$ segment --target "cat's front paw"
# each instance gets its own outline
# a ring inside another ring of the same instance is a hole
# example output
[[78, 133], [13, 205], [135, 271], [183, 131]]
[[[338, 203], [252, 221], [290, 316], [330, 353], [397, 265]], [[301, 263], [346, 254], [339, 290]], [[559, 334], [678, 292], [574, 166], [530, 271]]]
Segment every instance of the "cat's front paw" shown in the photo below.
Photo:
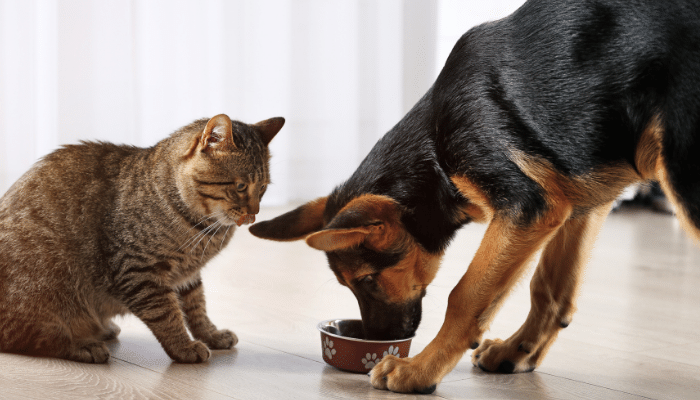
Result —
[[109, 351], [105, 343], [101, 341], [87, 341], [87, 342], [76, 345], [69, 353], [66, 358], [75, 361], [87, 363], [106, 363], [110, 357]]
[[209, 337], [205, 338], [201, 338], [203, 342], [207, 344], [210, 349], [215, 350], [220, 350], [229, 349], [236, 345], [238, 341], [237, 336], [231, 331], [226, 329], [214, 331]]
[[211, 355], [209, 348], [205, 344], [200, 341], [193, 341], [184, 347], [176, 350], [169, 352], [169, 356], [175, 361], [179, 363], [199, 363], [207, 361]]
[[113, 340], [117, 338], [117, 337], [121, 331], [121, 329], [114, 322], [110, 321], [109, 321], [107, 325], [105, 327], [105, 331], [103, 334], [102, 340], [107, 341]]

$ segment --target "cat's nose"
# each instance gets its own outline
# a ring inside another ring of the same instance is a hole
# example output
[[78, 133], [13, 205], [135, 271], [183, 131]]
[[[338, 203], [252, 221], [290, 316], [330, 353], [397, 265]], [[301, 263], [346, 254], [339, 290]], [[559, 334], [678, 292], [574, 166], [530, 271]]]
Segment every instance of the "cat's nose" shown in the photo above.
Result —
[[252, 214], [254, 215], [258, 213], [259, 211], [259, 203], [255, 203], [253, 204], [249, 204], [247, 207], [248, 214]]

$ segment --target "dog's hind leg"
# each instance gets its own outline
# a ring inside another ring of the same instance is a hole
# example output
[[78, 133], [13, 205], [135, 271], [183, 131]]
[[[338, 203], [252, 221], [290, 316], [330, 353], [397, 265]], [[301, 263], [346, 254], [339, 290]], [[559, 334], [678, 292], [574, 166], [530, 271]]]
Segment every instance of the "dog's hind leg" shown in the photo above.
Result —
[[537, 367], [558, 335], [559, 330], [568, 326], [575, 310], [575, 300], [582, 271], [589, 258], [592, 246], [613, 203], [592, 210], [589, 214], [569, 219], [546, 246], [531, 282], [531, 309], [526, 321], [518, 331], [505, 341], [497, 340], [485, 340], [472, 355], [473, 364], [485, 370], [509, 373], [530, 371]]
[[650, 180], [657, 180], [673, 206], [681, 225], [687, 233], [700, 243], [700, 121], [696, 122], [689, 131], [677, 126], [667, 126], [660, 115], [656, 115], [650, 122], [647, 128], [642, 135], [636, 151], [635, 161], [638, 169], [643, 178]]

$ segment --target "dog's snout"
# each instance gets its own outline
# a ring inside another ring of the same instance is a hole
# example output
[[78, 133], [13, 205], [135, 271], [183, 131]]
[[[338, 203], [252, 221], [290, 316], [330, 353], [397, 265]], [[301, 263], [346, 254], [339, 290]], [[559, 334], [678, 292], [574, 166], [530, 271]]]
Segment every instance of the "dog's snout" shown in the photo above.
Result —
[[408, 303], [402, 305], [381, 303], [365, 304], [361, 309], [363, 324], [363, 330], [366, 339], [373, 340], [394, 340], [410, 338], [414, 336], [421, 320], [421, 297]]

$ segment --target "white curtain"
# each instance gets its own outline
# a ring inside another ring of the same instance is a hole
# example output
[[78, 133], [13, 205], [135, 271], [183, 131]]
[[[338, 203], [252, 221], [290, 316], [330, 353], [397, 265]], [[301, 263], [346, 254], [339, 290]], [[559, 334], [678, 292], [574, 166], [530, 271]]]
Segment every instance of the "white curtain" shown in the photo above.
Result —
[[431, 85], [454, 43], [461, 34], [475, 24], [504, 17], [517, 8], [524, 0], [467, 1], [463, 0], [51, 0], [0, 0], [0, 195], [39, 158], [63, 144], [94, 139], [149, 147], [191, 120], [223, 113], [247, 123], [282, 115], [288, 122], [272, 145], [272, 185], [263, 203], [281, 204], [323, 196], [349, 176], [379, 137], [392, 127]]
[[273, 184], [265, 199], [266, 204], [279, 204], [322, 196], [349, 176], [377, 139], [395, 124], [429, 86], [435, 77], [436, 3], [431, 1], [395, 0], [368, 0], [346, 1], [307, 0], [0, 0], [0, 190], [1, 194], [40, 157], [62, 145], [89, 139], [150, 146], [191, 120], [223, 113], [248, 123], [283, 115], [288, 122], [271, 146]]

